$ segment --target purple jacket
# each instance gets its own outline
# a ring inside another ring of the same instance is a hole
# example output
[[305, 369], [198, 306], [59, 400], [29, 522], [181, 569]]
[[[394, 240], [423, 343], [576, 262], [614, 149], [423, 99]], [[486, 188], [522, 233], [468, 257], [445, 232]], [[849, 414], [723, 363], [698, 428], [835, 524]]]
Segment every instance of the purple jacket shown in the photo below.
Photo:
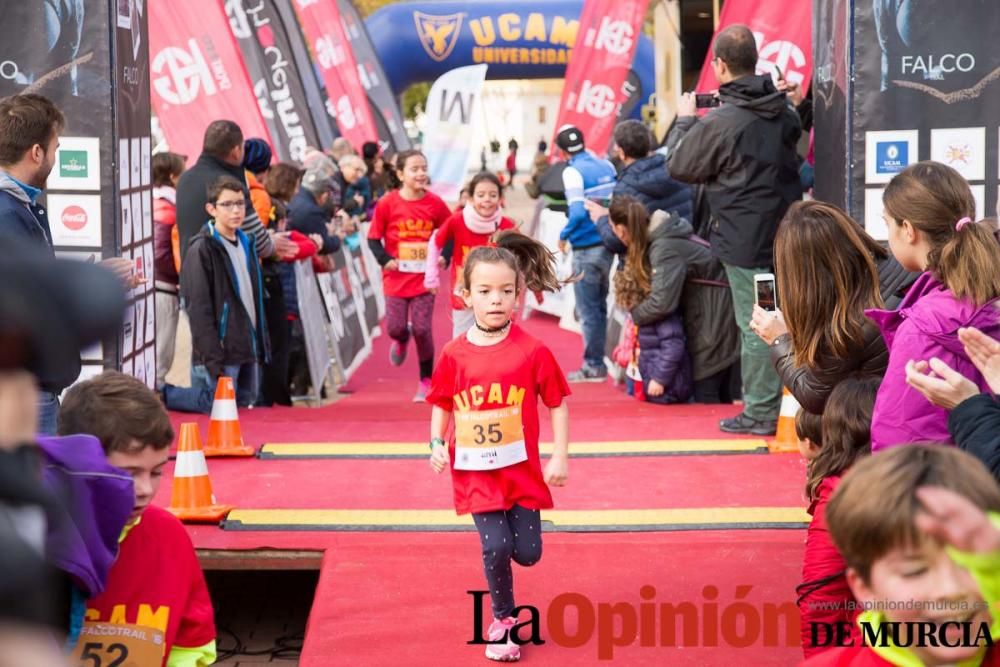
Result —
[[74, 435], [62, 437], [39, 437], [38, 443], [44, 455], [43, 484], [60, 502], [63, 512], [49, 519], [46, 547], [47, 557], [54, 566], [70, 575], [85, 594], [93, 597], [104, 590], [110, 568], [118, 554], [118, 540], [135, 503], [133, 483], [130, 475], [108, 464], [99, 441], [91, 435]]
[[948, 428], [948, 412], [933, 405], [919, 392], [905, 384], [905, 366], [909, 360], [928, 360], [935, 356], [977, 384], [984, 391], [988, 390], [985, 381], [966, 354], [957, 336], [958, 328], [973, 326], [995, 338], [1000, 338], [1000, 298], [978, 307], [969, 301], [956, 299], [930, 272], [925, 272], [914, 283], [896, 311], [868, 310], [865, 314], [878, 325], [889, 350], [888, 366], [876, 398], [871, 429], [873, 451], [899, 444], [933, 441], [952, 443]]
[[[638, 338], [640, 349], [638, 364], [644, 387], [647, 391], [646, 401], [656, 403], [672, 403], [687, 402], [690, 398], [693, 390], [692, 369], [690, 359], [686, 349], [684, 329], [680, 315], [674, 313], [656, 322], [638, 327]], [[648, 395], [649, 380], [655, 380], [664, 386], [664, 394], [655, 398]]]

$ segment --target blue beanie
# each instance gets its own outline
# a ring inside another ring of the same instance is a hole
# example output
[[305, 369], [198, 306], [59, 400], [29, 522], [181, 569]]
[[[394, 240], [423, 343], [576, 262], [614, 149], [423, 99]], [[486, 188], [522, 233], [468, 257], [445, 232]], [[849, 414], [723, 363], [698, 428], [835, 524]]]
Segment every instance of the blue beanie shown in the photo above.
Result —
[[250, 172], [256, 174], [266, 171], [270, 165], [272, 157], [272, 151], [267, 142], [262, 139], [256, 138], [250, 138], [245, 141], [243, 165]]

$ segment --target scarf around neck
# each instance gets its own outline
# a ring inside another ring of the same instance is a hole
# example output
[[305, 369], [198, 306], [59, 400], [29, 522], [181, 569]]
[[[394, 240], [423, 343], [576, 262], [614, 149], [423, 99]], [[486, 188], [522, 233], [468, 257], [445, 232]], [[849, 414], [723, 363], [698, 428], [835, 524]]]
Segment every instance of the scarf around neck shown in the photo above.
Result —
[[498, 207], [497, 211], [489, 218], [485, 218], [479, 215], [471, 204], [466, 204], [462, 212], [465, 225], [471, 232], [479, 234], [491, 234], [498, 230], [503, 214], [502, 208]]

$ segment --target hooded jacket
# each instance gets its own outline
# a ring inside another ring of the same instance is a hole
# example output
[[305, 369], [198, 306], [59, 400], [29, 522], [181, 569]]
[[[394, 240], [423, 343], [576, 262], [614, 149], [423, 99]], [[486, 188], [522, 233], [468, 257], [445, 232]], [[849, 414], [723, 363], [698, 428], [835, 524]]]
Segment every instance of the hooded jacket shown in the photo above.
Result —
[[[666, 165], [666, 159], [663, 155], [655, 153], [624, 167], [614, 188], [613, 196], [625, 195], [633, 197], [643, 204], [649, 215], [661, 210], [688, 220], [692, 220], [692, 190], [690, 186], [670, 178]], [[622, 257], [627, 252], [627, 248], [614, 234], [610, 226], [607, 216], [603, 216], [596, 223], [606, 248]]]
[[800, 118], [783, 93], [776, 90], [769, 76], [745, 76], [720, 86], [719, 95], [723, 104], [702, 118], [680, 117], [668, 138], [670, 175], [681, 182], [706, 184], [706, 195], [713, 218], [710, 231], [713, 253], [724, 262], [746, 268], [773, 266], [773, 245], [777, 226], [790, 205], [802, 197], [796, 146], [801, 133]]
[[[688, 401], [692, 394], [691, 363], [686, 349], [683, 323], [679, 314], [674, 313], [663, 319], [638, 327], [638, 340], [640, 349], [638, 365], [647, 402], [668, 404]], [[650, 380], [655, 380], [664, 386], [664, 393], [658, 397], [650, 396], [648, 390]]]
[[[317, 203], [315, 194], [303, 187], [295, 195], [288, 206], [289, 228], [307, 235], [312, 234], [319, 234], [323, 239], [323, 245], [319, 250], [319, 254], [329, 254], [339, 251], [341, 244], [340, 238], [330, 234], [327, 225], [331, 220], [332, 212]], [[331, 192], [331, 197], [335, 196]]]
[[895, 445], [927, 441], [952, 442], [948, 429], [948, 410], [934, 406], [918, 391], [906, 385], [905, 366], [909, 360], [928, 360], [935, 356], [978, 385], [981, 391], [986, 391], [989, 386], [966, 354], [957, 334], [959, 328], [973, 326], [994, 338], [1000, 338], [1000, 298], [978, 306], [967, 300], [959, 300], [930, 272], [924, 272], [912, 286], [897, 311], [869, 310], [865, 313], [879, 327], [889, 352], [888, 366], [876, 398], [871, 427], [873, 452]]
[[119, 536], [134, 506], [135, 499], [132, 476], [108, 464], [100, 442], [91, 435], [74, 435], [62, 437], [42, 437], [37, 440], [43, 455], [43, 485], [60, 503], [56, 516], [50, 516], [46, 542], [46, 554], [51, 563], [68, 574], [86, 595], [93, 596], [104, 590], [110, 569], [118, 552]]
[[153, 192], [154, 252], [154, 272], [155, 280], [163, 284], [162, 289], [168, 286], [176, 286], [179, 281], [177, 266], [175, 260], [173, 239], [176, 228], [176, 190], [171, 187], [154, 187]]
[[[840, 356], [828, 353], [818, 358], [813, 366], [796, 366], [791, 336], [787, 334], [778, 337], [770, 347], [771, 360], [782, 381], [803, 408], [814, 414], [822, 414], [827, 400], [834, 387], [845, 378], [855, 373], [884, 376], [888, 362], [888, 351], [880, 331], [873, 321], [866, 320], [862, 327], [862, 342], [846, 355]], [[879, 275], [881, 296], [888, 310], [894, 310], [902, 300], [898, 291], [910, 287], [919, 275], [907, 272], [890, 254], [877, 265]]]
[[228, 242], [222, 238], [210, 223], [206, 223], [201, 230], [192, 240], [185, 258], [181, 279], [181, 294], [185, 301], [192, 334], [193, 348], [193, 365], [205, 365], [211, 377], [216, 378], [222, 374], [224, 366], [269, 361], [269, 338], [267, 332], [262, 275], [254, 246], [245, 233], [240, 230], [236, 232], [241, 248], [247, 255], [247, 264], [252, 284], [256, 316], [256, 329], [240, 297], [235, 270], [223, 245]]
[[18, 182], [4, 172], [0, 172], [0, 236], [15, 236], [38, 246], [47, 248], [51, 253], [52, 239], [47, 214], [44, 208], [33, 201]]
[[[687, 349], [691, 356], [694, 381], [702, 380], [727, 368], [739, 359], [740, 351], [739, 331], [734, 321], [731, 291], [724, 284], [726, 277], [723, 268], [703, 242], [691, 240], [692, 225], [683, 218], [658, 211], [651, 218], [648, 254], [651, 270], [651, 291], [649, 296], [631, 311], [632, 320], [641, 327], [661, 320], [676, 312], [682, 313], [687, 340]], [[721, 285], [698, 283], [692, 280], [716, 281]]]
[[996, 479], [1000, 482], [1000, 403], [993, 396], [984, 393], [965, 400], [950, 411], [948, 419], [949, 431], [958, 447], [975, 456], [984, 463]]

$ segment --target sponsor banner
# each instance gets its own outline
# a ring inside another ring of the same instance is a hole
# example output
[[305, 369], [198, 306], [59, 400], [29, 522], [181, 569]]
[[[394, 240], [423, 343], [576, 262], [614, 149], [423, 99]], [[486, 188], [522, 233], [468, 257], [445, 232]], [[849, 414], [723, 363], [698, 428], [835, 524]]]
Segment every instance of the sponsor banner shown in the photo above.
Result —
[[53, 169], [48, 178], [46, 187], [50, 190], [98, 191], [101, 189], [100, 149], [100, 139], [96, 137], [72, 137], [60, 136], [56, 159]]
[[[274, 8], [284, 27], [287, 40], [289, 58], [295, 63], [310, 117], [318, 137], [316, 147], [329, 146], [336, 137], [335, 124], [327, 110], [327, 98], [319, 79], [319, 75], [292, 4], [293, 0], [271, 0], [266, 6]], [[280, 45], [281, 32], [276, 32], [276, 38]]]
[[312, 387], [312, 399], [319, 404], [325, 382], [329, 378], [334, 365], [334, 359], [331, 355], [331, 349], [336, 350], [324, 313], [324, 304], [310, 260], [302, 260], [294, 263], [294, 267], [299, 311]]
[[341, 250], [331, 255], [334, 265], [334, 269], [317, 277], [324, 306], [331, 326], [337, 356], [344, 378], [344, 382], [348, 380], [370, 353], [371, 347], [369, 334], [362, 320], [362, 307], [361, 295], [356, 291], [351, 269], [346, 250], [342, 246]]
[[364, 142], [377, 140], [378, 136], [365, 91], [358, 74], [357, 64], [345, 34], [338, 6], [334, 1], [320, 2], [313, 0], [293, 0], [303, 29], [314, 56], [326, 88], [329, 112], [336, 120], [339, 131], [358, 151]]
[[261, 111], [275, 141], [273, 148], [279, 160], [303, 161], [307, 146], [318, 146], [318, 136], [309, 113], [299, 71], [290, 54], [290, 45], [284, 26], [273, 4], [256, 0], [225, 0], [225, 8], [233, 34], [236, 39], [248, 70]]
[[574, 47], [566, 72], [565, 81], [555, 129], [567, 124], [575, 125], [582, 131], [588, 148], [598, 154], [605, 154], [608, 150], [613, 129], [623, 105], [635, 92], [635, 87], [627, 79], [642, 30], [642, 24], [649, 0], [585, 0]]
[[[367, 243], [360, 243], [360, 248], [362, 255], [364, 268], [369, 281], [373, 286], [377, 309], [379, 323], [385, 315], [385, 298], [382, 288], [382, 274], [381, 267]], [[363, 239], [367, 239], [370, 223], [362, 223], [360, 232]]]
[[[758, 51], [757, 74], [770, 74], [777, 80], [779, 71], [787, 81], [801, 85], [804, 93], [808, 88], [812, 77], [812, 8], [809, 2], [776, 3], [769, 0], [727, 0], [722, 8], [718, 27], [719, 31], [733, 24], [747, 25], [754, 34]], [[714, 54], [710, 47], [705, 60], [696, 90], [700, 92], [711, 92], [719, 88], [711, 64]], [[866, 3], [872, 0], [859, 0]]]
[[428, 162], [428, 174], [433, 192], [446, 200], [457, 201], [464, 182], [469, 155], [472, 144], [473, 120], [480, 116], [476, 113], [488, 65], [473, 65], [452, 70], [435, 81], [429, 93], [426, 112], [427, 120], [422, 148]]
[[263, 117], [241, 54], [222, 4], [200, 0], [175, 0], [171, 2], [149, 2], [151, 33], [151, 77], [152, 101], [162, 130], [172, 150], [187, 155], [192, 162], [200, 153], [205, 128], [213, 121], [221, 118], [233, 120], [240, 126], [245, 137], [261, 137], [273, 145], [273, 139]]
[[102, 235], [101, 196], [94, 194], [50, 194], [47, 199], [50, 228], [54, 246], [100, 248]]
[[357, 63], [359, 77], [368, 97], [369, 102], [375, 118], [382, 149], [391, 148], [395, 153], [413, 147], [404, 127], [404, 120], [394, 92], [390, 85], [365, 26], [351, 0], [337, 0], [345, 33]]
[[349, 250], [349, 254], [351, 262], [352, 275], [356, 278], [356, 291], [360, 296], [364, 324], [370, 340], [379, 328], [380, 317], [377, 292], [381, 283], [377, 286], [373, 281], [360, 245], [356, 248]]
[[1000, 4], [978, 0], [964, 0], [957, 5], [945, 3], [891, 3], [862, 0], [857, 2], [817, 0], [817, 63], [814, 108], [816, 127], [816, 196], [844, 207], [878, 239], [887, 237], [881, 215], [881, 190], [902, 167], [923, 160], [934, 160], [955, 168], [969, 183], [977, 202], [977, 216], [993, 215], [1000, 175], [1000, 140], [995, 110], [1000, 108], [1000, 52], [990, 44], [1000, 27]]

